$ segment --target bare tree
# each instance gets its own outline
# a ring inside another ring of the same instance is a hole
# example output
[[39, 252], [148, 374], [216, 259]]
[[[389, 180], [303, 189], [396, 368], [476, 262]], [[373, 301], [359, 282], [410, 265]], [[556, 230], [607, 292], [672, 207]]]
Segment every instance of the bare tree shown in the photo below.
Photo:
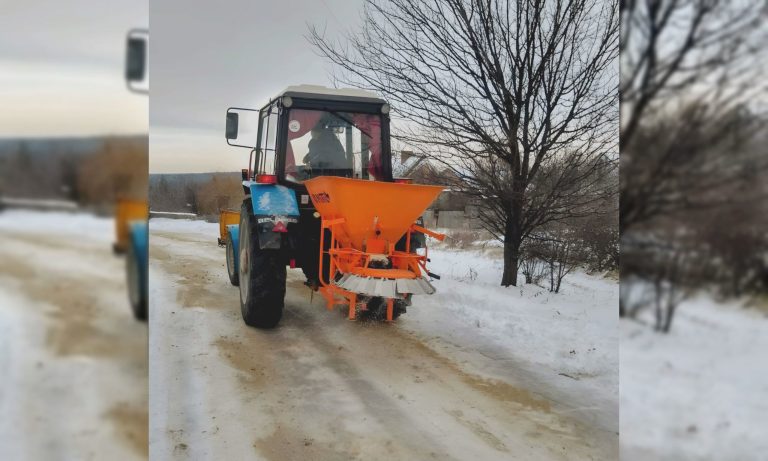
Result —
[[557, 223], [546, 228], [544, 232], [540, 235], [533, 237], [534, 240], [538, 240], [541, 250], [543, 259], [547, 265], [550, 285], [549, 292], [559, 293], [564, 278], [576, 268], [582, 260], [583, 256], [581, 253], [583, 249], [582, 242], [579, 241], [575, 231], [569, 226], [562, 223]]
[[618, 215], [618, 203], [614, 200], [606, 200], [598, 210], [599, 212], [585, 218], [577, 220], [570, 225], [576, 234], [583, 248], [584, 258], [583, 263], [588, 270], [596, 272], [602, 272], [615, 270], [619, 268], [620, 247], [619, 242]]
[[620, 314], [635, 319], [641, 311], [652, 307], [654, 316], [654, 331], [669, 333], [678, 305], [691, 294], [692, 290], [708, 270], [706, 256], [694, 250], [698, 245], [697, 241], [690, 239], [688, 235], [679, 235], [677, 227], [673, 225], [661, 226], [652, 233], [624, 241], [622, 247], [622, 278], [620, 298]]
[[78, 165], [76, 190], [81, 204], [92, 207], [111, 210], [117, 199], [126, 198], [137, 200], [146, 200], [148, 192], [148, 144], [146, 138], [106, 138], [99, 150], [81, 160]]
[[[393, 103], [393, 113], [403, 121], [394, 135], [452, 169], [458, 179], [457, 185], [478, 200], [481, 220], [489, 231], [504, 242], [504, 268], [501, 285], [516, 285], [521, 242], [537, 227], [586, 212], [598, 194], [580, 194], [584, 190], [596, 190], [595, 172], [605, 172], [615, 168], [617, 100], [618, 7], [613, 2], [506, 0], [366, 0], [361, 32], [348, 35], [343, 43], [330, 43], [313, 27], [310, 39], [321, 53], [343, 70], [337, 77], [340, 83], [375, 90]], [[535, 194], [530, 188], [544, 169], [551, 173]]]
[[750, 103], [757, 94], [764, 93], [766, 88], [756, 56], [764, 46], [767, 36], [765, 2], [761, 0], [621, 0], [621, 74], [620, 97], [622, 111], [620, 143], [621, 151], [621, 206], [620, 219], [622, 232], [660, 216], [669, 215], [688, 209], [721, 205], [733, 199], [733, 194], [711, 193], [716, 187], [735, 184], [746, 169], [766, 168], [766, 162], [744, 162], [743, 153], [750, 136], [765, 124], [753, 115], [755, 109]]
[[[691, 227], [695, 230], [689, 238], [697, 243], [700, 253], [705, 254], [708, 260], [707, 271], [699, 274], [702, 278], [698, 282], [712, 284], [720, 288], [720, 293], [726, 296], [740, 296], [746, 293], [765, 292], [766, 286], [763, 279], [768, 262], [765, 257], [768, 252], [768, 236], [765, 231], [768, 226], [768, 203], [762, 200], [756, 203], [746, 202], [736, 203], [715, 213], [700, 212], [690, 216]], [[768, 190], [764, 180], [759, 179], [752, 182], [751, 186], [757, 189]]]
[[198, 185], [195, 189], [194, 194], [197, 214], [211, 220], [217, 219], [219, 211], [225, 209], [232, 209], [237, 210], [242, 202], [242, 187], [240, 178], [231, 174], [221, 173], [214, 173], [208, 181]]
[[546, 269], [544, 262], [545, 254], [545, 250], [542, 243], [538, 241], [529, 239], [525, 243], [521, 249], [521, 271], [525, 279], [525, 284], [538, 284], [546, 274]]
[[679, 305], [690, 293], [689, 286], [685, 280], [686, 251], [676, 248], [669, 248], [658, 265], [659, 269], [653, 279], [653, 285], [655, 316], [655, 331], [669, 333], [676, 310]]

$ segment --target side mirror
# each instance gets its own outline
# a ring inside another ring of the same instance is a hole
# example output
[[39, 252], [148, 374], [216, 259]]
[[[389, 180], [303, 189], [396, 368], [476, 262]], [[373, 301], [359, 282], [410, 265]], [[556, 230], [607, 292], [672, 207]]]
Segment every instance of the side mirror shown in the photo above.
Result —
[[144, 80], [146, 71], [146, 58], [147, 42], [141, 37], [129, 37], [127, 41], [126, 70], [125, 78], [129, 82], [140, 82]]
[[229, 112], [226, 115], [226, 139], [231, 140], [238, 138], [239, 113]]
[[261, 113], [259, 110], [240, 107], [228, 107], [226, 113], [225, 137], [228, 145], [231, 146], [252, 149], [256, 146], [258, 137], [258, 129], [260, 125], [259, 117]]
[[147, 56], [149, 37], [149, 33], [148, 29], [133, 29], [128, 32], [126, 46], [125, 78], [128, 89], [133, 92], [143, 94], [148, 94], [149, 90], [148, 63], [148, 54]]

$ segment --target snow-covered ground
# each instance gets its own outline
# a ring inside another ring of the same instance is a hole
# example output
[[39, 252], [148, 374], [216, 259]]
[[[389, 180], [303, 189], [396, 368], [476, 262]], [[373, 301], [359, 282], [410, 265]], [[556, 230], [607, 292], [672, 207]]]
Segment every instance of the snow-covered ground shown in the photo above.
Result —
[[647, 325], [629, 320], [621, 322], [621, 448], [622, 460], [767, 460], [768, 454], [768, 314], [765, 310], [744, 308], [742, 302], [718, 303], [703, 294], [680, 304], [671, 331], [666, 335], [653, 332]]
[[502, 271], [501, 249], [485, 244], [486, 249], [452, 250], [438, 244], [430, 248], [430, 270], [442, 277], [432, 282], [437, 289], [436, 295], [418, 299], [417, 306], [409, 311], [403, 327], [425, 338], [430, 346], [450, 354], [461, 354], [461, 350], [477, 351], [490, 360], [479, 363], [467, 360], [466, 365], [478, 372], [504, 378], [512, 368], [518, 378], [523, 370], [532, 383], [544, 383], [552, 397], [582, 416], [606, 429], [616, 429], [618, 425], [618, 284], [616, 280], [577, 271], [567, 276], [559, 293], [552, 293], [546, 288], [532, 284], [525, 284], [522, 274], [517, 278], [521, 286], [505, 288], [499, 285]]
[[146, 459], [147, 395], [146, 325], [133, 321], [127, 301], [123, 258], [113, 256], [110, 249], [115, 226], [112, 220], [81, 213], [72, 213], [11, 210], [0, 213], [0, 460], [30, 459], [118, 459], [123, 460]]
[[[532, 284], [510, 289], [498, 286], [501, 270], [498, 248], [455, 250], [440, 246], [430, 249], [431, 270], [443, 277], [434, 283], [439, 293], [414, 299], [414, 304], [393, 326], [348, 322], [323, 310], [322, 301], [303, 287], [301, 270], [289, 270], [285, 315], [280, 327], [270, 333], [247, 328], [240, 319], [237, 289], [228, 285], [223, 250], [217, 247], [218, 225], [199, 221], [151, 219], [150, 282], [151, 455], [181, 459], [185, 456], [237, 457], [241, 459], [290, 453], [308, 459], [334, 459], [352, 453], [361, 459], [386, 447], [392, 457], [414, 459], [429, 456], [486, 459], [615, 459], [618, 455], [618, 282], [578, 272], [567, 278], [559, 295]], [[321, 429], [330, 423], [337, 428], [331, 438]]]

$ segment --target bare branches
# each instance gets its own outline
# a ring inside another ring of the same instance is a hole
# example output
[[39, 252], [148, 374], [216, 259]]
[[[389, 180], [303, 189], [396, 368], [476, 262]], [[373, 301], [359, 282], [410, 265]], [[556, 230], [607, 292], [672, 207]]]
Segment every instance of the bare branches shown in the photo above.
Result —
[[766, 126], [755, 104], [768, 88], [762, 81], [757, 54], [768, 36], [764, 23], [767, 18], [764, 2], [755, 0], [735, 1], [648, 0], [621, 2], [622, 40], [620, 100], [622, 105], [621, 141], [621, 228], [624, 232], [637, 225], [684, 210], [719, 206], [739, 195], [737, 188], [746, 168], [768, 169], [768, 163], [750, 158], [751, 137]]
[[395, 116], [406, 121], [393, 135], [451, 170], [458, 179], [456, 185], [478, 200], [481, 222], [505, 243], [505, 261], [514, 265], [503, 284], [515, 284], [519, 244], [536, 226], [589, 212], [589, 201], [596, 200], [602, 179], [615, 171], [616, 163], [619, 11], [614, 2], [593, 2], [584, 0], [530, 1], [496, 0], [368, 0], [365, 5], [363, 30], [339, 43], [328, 43], [317, 29], [310, 29], [310, 40], [320, 53], [339, 67], [338, 83], [375, 90], [391, 101]]
[[746, 100], [744, 94], [722, 93], [724, 80], [735, 80], [744, 69], [744, 58], [754, 54], [761, 43], [758, 36], [750, 37], [765, 19], [761, 14], [764, 4], [759, 1], [746, 1], [732, 2], [717, 0], [702, 1], [678, 0], [650, 1], [623, 1], [621, 5], [622, 29], [621, 81], [620, 92], [622, 108], [625, 114], [622, 121], [621, 142], [622, 149], [630, 143], [646, 111], [658, 109], [670, 95], [677, 96], [682, 91], [696, 88], [699, 99], [712, 97], [720, 101], [736, 97], [741, 101]]

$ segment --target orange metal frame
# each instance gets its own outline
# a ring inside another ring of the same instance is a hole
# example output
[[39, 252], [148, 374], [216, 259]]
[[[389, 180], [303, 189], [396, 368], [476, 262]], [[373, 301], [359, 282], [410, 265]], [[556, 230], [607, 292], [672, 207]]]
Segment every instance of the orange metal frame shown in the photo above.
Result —
[[[329, 281], [334, 279], [338, 271], [343, 274], [350, 273], [361, 276], [382, 277], [395, 279], [402, 278], [416, 278], [421, 276], [422, 270], [426, 273], [426, 265], [428, 254], [420, 255], [410, 252], [411, 246], [411, 233], [420, 232], [442, 241], [446, 235], [435, 232], [414, 224], [410, 226], [407, 232], [405, 251], [397, 251], [394, 244], [377, 238], [368, 239], [366, 243], [366, 250], [374, 249], [377, 251], [365, 252], [353, 248], [347, 243], [338, 241], [334, 227], [345, 222], [344, 218], [329, 219], [321, 218], [321, 224], [319, 270], [320, 292], [325, 299], [327, 309], [332, 310], [340, 296], [348, 306], [348, 318], [354, 321], [356, 314], [357, 294], [341, 288]], [[393, 269], [378, 269], [369, 267], [373, 254], [385, 254], [392, 262]], [[387, 298], [386, 321], [393, 321], [394, 298]], [[329, 280], [323, 280], [323, 260], [326, 253], [329, 257]], [[324, 251], [325, 243], [325, 229], [330, 229], [330, 245], [328, 251]]]

